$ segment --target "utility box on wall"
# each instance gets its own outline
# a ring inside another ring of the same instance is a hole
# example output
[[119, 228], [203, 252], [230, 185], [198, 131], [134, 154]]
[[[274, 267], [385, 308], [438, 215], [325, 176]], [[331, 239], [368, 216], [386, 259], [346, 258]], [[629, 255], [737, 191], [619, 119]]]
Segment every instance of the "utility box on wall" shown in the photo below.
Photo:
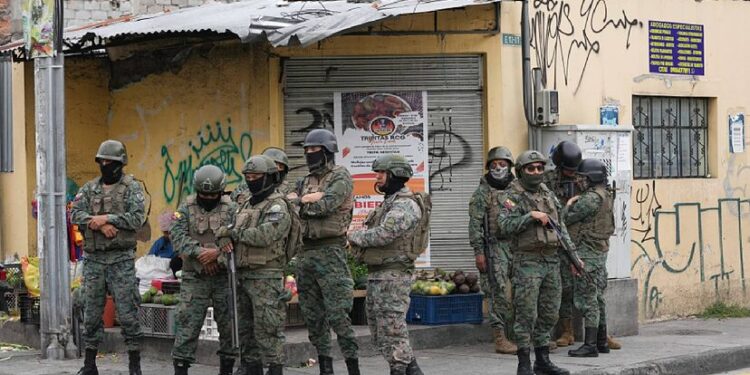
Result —
[[613, 126], [589, 125], [557, 125], [542, 129], [542, 151], [548, 158], [555, 145], [564, 140], [575, 142], [582, 150], [583, 158], [595, 158], [601, 160], [607, 165], [609, 174], [609, 183], [616, 188], [614, 208], [615, 233], [610, 239], [610, 247], [607, 264], [609, 278], [630, 278], [631, 253], [630, 208], [633, 172], [632, 163], [632, 126], [623, 125]]

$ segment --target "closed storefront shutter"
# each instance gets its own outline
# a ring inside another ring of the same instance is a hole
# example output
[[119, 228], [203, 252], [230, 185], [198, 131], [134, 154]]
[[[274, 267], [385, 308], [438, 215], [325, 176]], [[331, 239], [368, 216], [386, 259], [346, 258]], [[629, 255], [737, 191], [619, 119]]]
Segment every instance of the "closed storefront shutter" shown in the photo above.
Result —
[[470, 269], [474, 267], [473, 253], [468, 242], [468, 202], [483, 172], [482, 61], [480, 56], [451, 56], [341, 58], [297, 58], [285, 60], [284, 67], [285, 146], [292, 169], [289, 177], [292, 182], [307, 173], [301, 144], [305, 134], [313, 128], [326, 128], [333, 130], [333, 92], [382, 92], [412, 90], [427, 91], [429, 153], [430, 189], [433, 201], [433, 210], [431, 226], [431, 266], [449, 269]]

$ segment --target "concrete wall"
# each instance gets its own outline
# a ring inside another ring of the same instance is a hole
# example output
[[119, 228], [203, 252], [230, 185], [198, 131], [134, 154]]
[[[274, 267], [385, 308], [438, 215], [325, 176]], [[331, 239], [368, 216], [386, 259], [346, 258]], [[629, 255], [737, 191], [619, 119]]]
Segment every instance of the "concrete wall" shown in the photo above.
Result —
[[[116, 18], [126, 15], [133, 14], [137, 15], [144, 14], [152, 14], [162, 12], [174, 11], [182, 8], [201, 5], [207, 2], [207, 0], [65, 0], [65, 27], [70, 26], [88, 24], [93, 22], [105, 20], [109, 18]], [[227, 0], [224, 2], [230, 2], [235, 0]]]

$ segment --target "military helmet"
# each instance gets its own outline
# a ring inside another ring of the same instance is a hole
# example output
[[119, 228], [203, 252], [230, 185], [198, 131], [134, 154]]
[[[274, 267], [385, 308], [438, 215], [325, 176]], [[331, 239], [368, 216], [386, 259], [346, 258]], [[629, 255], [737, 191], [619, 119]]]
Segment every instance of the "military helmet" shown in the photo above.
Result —
[[254, 173], [271, 174], [278, 173], [278, 170], [274, 160], [267, 156], [263, 155], [256, 155], [251, 157], [246, 161], [242, 171], [243, 174], [250, 173]]
[[408, 179], [413, 176], [413, 171], [411, 166], [403, 156], [396, 154], [390, 154], [381, 156], [373, 162], [372, 171], [381, 172], [385, 171], [389, 172], [394, 176]]
[[98, 163], [101, 159], [121, 162], [123, 165], [127, 165], [128, 159], [127, 152], [125, 146], [122, 142], [115, 140], [106, 140], [100, 144], [99, 148], [96, 155], [95, 160]]
[[606, 181], [608, 173], [606, 164], [600, 160], [596, 159], [584, 159], [580, 164], [578, 169], [578, 173], [587, 177], [593, 183], [601, 183]]
[[582, 159], [582, 152], [579, 146], [573, 142], [569, 141], [562, 141], [553, 149], [551, 157], [554, 165], [560, 168], [573, 171], [576, 171]]
[[288, 157], [285, 152], [281, 149], [276, 147], [267, 147], [261, 154], [269, 157], [277, 163], [283, 164], [288, 170], [289, 164]]
[[498, 146], [500, 147], [495, 147], [489, 150], [487, 155], [487, 159], [485, 167], [488, 169], [492, 161], [497, 160], [506, 160], [512, 167], [514, 163], [513, 158], [511, 151], [507, 147], [503, 146]]
[[226, 185], [226, 180], [224, 172], [218, 167], [214, 165], [204, 165], [195, 172], [193, 178], [194, 189], [200, 193], [212, 194], [224, 192]]
[[338, 152], [338, 147], [336, 138], [334, 134], [330, 130], [324, 129], [314, 129], [307, 134], [305, 138], [303, 143], [303, 147], [320, 146], [326, 149], [330, 153], [334, 153]]
[[515, 163], [515, 167], [517, 175], [519, 175], [524, 167], [529, 164], [536, 163], [541, 163], [545, 165], [547, 164], [547, 160], [544, 155], [540, 152], [535, 150], [527, 150], [518, 156]]

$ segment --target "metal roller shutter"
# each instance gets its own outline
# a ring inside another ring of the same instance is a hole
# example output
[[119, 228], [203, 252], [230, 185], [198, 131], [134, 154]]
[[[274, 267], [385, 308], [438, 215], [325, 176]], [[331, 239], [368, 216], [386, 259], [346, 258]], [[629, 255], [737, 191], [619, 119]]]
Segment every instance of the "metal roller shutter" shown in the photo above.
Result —
[[468, 202], [483, 171], [482, 60], [480, 56], [450, 56], [340, 58], [295, 58], [284, 61], [284, 77], [285, 145], [292, 169], [289, 177], [291, 182], [306, 173], [301, 143], [307, 131], [320, 127], [333, 128], [333, 92], [408, 90], [424, 90], [428, 92], [430, 167], [430, 187], [433, 198], [433, 211], [431, 233], [431, 266], [449, 269], [470, 269], [474, 267], [473, 253], [468, 242]]

